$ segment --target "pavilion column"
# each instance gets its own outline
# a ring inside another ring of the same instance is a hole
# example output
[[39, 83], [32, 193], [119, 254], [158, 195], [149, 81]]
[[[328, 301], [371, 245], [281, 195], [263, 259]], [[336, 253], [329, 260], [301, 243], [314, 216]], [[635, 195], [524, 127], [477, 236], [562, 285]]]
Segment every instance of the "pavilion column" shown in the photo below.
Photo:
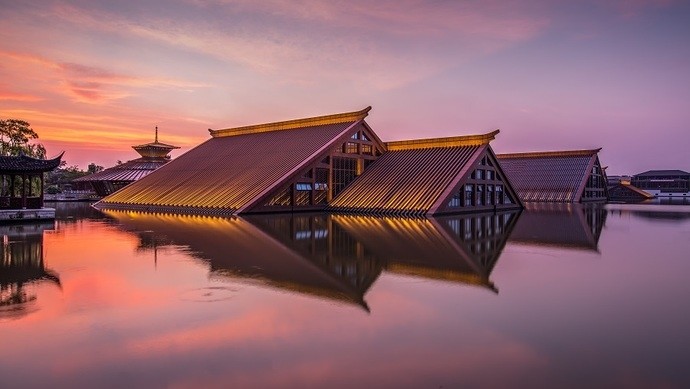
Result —
[[39, 198], [39, 208], [43, 208], [44, 206], [44, 173], [40, 173], [40, 177]]
[[21, 187], [22, 189], [22, 208], [25, 209], [27, 208], [27, 202], [26, 183], [26, 174], [23, 174], [22, 177]]

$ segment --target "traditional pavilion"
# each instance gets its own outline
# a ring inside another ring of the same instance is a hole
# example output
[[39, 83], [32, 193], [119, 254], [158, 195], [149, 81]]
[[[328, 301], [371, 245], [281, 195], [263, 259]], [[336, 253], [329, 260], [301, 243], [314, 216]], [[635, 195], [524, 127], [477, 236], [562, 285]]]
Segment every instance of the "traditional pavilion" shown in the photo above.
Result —
[[139, 153], [141, 157], [109, 168], [93, 174], [76, 179], [72, 182], [81, 183], [89, 183], [97, 194], [102, 197], [106, 196], [119, 190], [129, 184], [142, 178], [166, 164], [171, 160], [169, 152], [180, 147], [158, 142], [158, 126], [155, 129], [155, 140], [153, 142], [131, 147]]
[[497, 155], [501, 165], [514, 187], [523, 202], [555, 202], [568, 203], [591, 202], [605, 202], [607, 198], [607, 179], [598, 157], [599, 149], [586, 150], [518, 153]]
[[489, 145], [498, 132], [474, 136], [392, 142], [383, 143], [365, 120], [371, 107], [360, 111], [219, 130], [210, 130], [211, 138], [168, 164], [97, 203], [97, 207], [103, 209], [130, 209], [147, 211], [214, 215], [321, 210], [386, 214], [427, 215], [456, 212], [491, 211], [520, 207], [521, 203], [505, 177]]
[[0, 183], [0, 221], [7, 220], [41, 219], [54, 218], [54, 210], [44, 208], [43, 194], [44, 182], [44, 173], [57, 168], [60, 164], [63, 153], [52, 159], [47, 160], [30, 157], [23, 154], [16, 156], [0, 156], [0, 175], [2, 179]]

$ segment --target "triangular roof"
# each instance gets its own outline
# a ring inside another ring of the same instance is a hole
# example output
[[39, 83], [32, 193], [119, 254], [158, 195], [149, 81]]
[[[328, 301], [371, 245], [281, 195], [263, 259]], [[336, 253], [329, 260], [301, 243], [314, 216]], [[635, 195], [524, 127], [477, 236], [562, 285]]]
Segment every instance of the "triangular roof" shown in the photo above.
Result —
[[331, 202], [330, 208], [335, 210], [365, 212], [378, 214], [419, 215], [433, 214], [459, 184], [460, 180], [473, 170], [477, 161], [489, 147], [489, 143], [500, 131], [496, 130], [485, 134], [454, 137], [421, 139], [390, 142], [386, 142], [387, 150], [377, 161]]
[[212, 138], [196, 147], [140, 180], [103, 199], [97, 206], [104, 208], [124, 207], [129, 209], [162, 210], [186, 213], [225, 214], [240, 213], [253, 207], [268, 194], [280, 187], [306, 167], [313, 163], [339, 143], [346, 140], [367, 115], [371, 106], [360, 111], [302, 119], [210, 131]]
[[529, 202], [579, 202], [585, 187], [586, 181], [597, 159], [600, 149], [538, 152], [515, 153], [507, 154], [497, 154], [500, 164], [518, 193], [522, 201]]

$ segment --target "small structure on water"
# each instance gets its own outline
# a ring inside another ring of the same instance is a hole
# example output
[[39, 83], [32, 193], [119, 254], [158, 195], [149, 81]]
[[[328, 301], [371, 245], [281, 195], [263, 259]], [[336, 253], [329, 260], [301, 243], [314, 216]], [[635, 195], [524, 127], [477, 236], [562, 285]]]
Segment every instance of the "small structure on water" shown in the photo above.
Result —
[[607, 179], [598, 157], [598, 153], [601, 149], [583, 150], [497, 154], [498, 158], [509, 179], [523, 202], [554, 202], [569, 203], [592, 202], [605, 202], [608, 196], [607, 191]]
[[145, 211], [215, 215], [325, 210], [396, 215], [420, 216], [445, 213], [493, 211], [520, 208], [521, 204], [515, 192], [507, 181], [489, 145], [499, 131], [481, 135], [391, 142], [383, 143], [365, 120], [371, 107], [360, 111], [219, 130], [210, 130], [211, 138], [170, 163], [97, 203], [96, 207], [104, 209], [129, 209]]
[[75, 179], [73, 182], [77, 184], [82, 183], [89, 183], [98, 196], [103, 197], [111, 194], [115, 192], [129, 184], [142, 178], [169, 162], [171, 158], [169, 154], [173, 149], [178, 149], [180, 147], [158, 142], [158, 127], [155, 128], [155, 138], [154, 142], [144, 144], [136, 146], [132, 146], [142, 157], [108, 168], [93, 174]]
[[58, 156], [49, 160], [33, 158], [22, 154], [18, 156], [0, 156], [0, 222], [13, 221], [55, 219], [55, 210], [51, 208], [44, 208], [43, 190], [44, 186], [44, 173], [59, 167], [63, 153]]

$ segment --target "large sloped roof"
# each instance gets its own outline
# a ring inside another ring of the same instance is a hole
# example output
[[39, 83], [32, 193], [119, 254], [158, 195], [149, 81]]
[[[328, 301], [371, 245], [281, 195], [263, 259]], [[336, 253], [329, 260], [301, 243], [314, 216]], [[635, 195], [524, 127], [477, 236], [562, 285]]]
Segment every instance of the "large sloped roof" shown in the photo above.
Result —
[[90, 182], [93, 181], [136, 181], [140, 179], [169, 162], [169, 160], [161, 158], [157, 159], [143, 158], [139, 158], [103, 170], [93, 174], [75, 179], [74, 181]]
[[496, 155], [502, 167], [522, 201], [529, 202], [537, 201], [562, 202], [577, 202], [584, 187], [584, 181], [587, 177], [600, 149], [585, 150], [500, 154]]
[[240, 212], [253, 205], [264, 196], [326, 152], [367, 116], [370, 106], [362, 111], [259, 125], [211, 131], [212, 138], [138, 181], [103, 199], [98, 206], [105, 208], [122, 206], [132, 208], [226, 214]]
[[383, 155], [356, 180], [343, 190], [331, 204], [331, 208], [338, 210], [391, 214], [419, 215], [426, 214], [445, 192], [447, 188], [453, 184], [460, 174], [468, 169], [467, 163], [476, 158], [498, 132], [497, 130], [484, 135], [391, 142], [386, 143], [388, 151]]

